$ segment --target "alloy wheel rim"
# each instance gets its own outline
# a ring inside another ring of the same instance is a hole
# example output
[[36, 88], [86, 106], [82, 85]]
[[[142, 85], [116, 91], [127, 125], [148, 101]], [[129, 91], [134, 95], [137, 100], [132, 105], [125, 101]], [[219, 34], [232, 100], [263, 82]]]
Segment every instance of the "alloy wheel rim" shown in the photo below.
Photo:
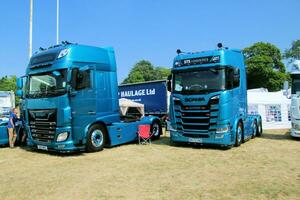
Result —
[[100, 147], [103, 143], [103, 135], [102, 131], [97, 129], [98, 130], [94, 130], [91, 135], [91, 139], [93, 140], [91, 140], [94, 147]]
[[156, 136], [159, 134], [159, 126], [156, 122], [155, 125], [154, 123], [152, 129], [152, 133], [155, 137]]
[[240, 126], [238, 128], [238, 142], [240, 143], [242, 139], [242, 130]]
[[256, 123], [254, 123], [253, 132], [253, 136], [255, 137], [257, 133], [257, 127]]

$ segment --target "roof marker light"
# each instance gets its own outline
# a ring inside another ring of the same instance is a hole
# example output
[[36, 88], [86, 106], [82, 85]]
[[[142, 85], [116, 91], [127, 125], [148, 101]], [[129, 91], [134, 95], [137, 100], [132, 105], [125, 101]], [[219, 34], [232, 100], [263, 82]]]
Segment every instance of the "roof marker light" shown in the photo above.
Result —
[[61, 58], [65, 56], [69, 53], [69, 49], [65, 49], [61, 50], [57, 58], [57, 59]]

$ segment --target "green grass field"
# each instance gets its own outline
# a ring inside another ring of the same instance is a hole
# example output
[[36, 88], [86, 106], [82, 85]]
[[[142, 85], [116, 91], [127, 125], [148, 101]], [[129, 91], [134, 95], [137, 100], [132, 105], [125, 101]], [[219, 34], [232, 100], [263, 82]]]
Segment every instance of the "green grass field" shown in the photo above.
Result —
[[228, 150], [190, 146], [173, 147], [169, 145], [169, 138], [165, 136], [149, 145], [130, 144], [108, 149], [95, 153], [74, 154], [67, 156], [32, 151], [20, 148], [13, 149], [5, 148], [0, 148], [0, 200], [9, 199], [136, 199], [249, 199], [300, 199], [300, 140], [291, 139], [285, 130], [273, 130], [264, 132], [263, 137], [250, 140], [239, 147]]

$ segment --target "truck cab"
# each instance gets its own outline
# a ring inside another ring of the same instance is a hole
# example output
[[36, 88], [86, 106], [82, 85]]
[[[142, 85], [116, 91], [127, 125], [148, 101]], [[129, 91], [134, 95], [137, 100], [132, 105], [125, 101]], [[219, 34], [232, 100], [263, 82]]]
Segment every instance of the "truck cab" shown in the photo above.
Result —
[[97, 151], [101, 150], [105, 146], [113, 146], [134, 141], [137, 137], [137, 129], [139, 124], [155, 124], [160, 126], [160, 122], [157, 118], [149, 116], [130, 123], [125, 122], [120, 119], [118, 95], [117, 72], [114, 50], [110, 47], [106, 48], [102, 48], [75, 44], [65, 43], [61, 45], [56, 45], [47, 49], [42, 49], [31, 58], [26, 71], [25, 81], [18, 81], [18, 88], [23, 88], [22, 82], [25, 82], [25, 91], [18, 91], [23, 97], [24, 110], [26, 110], [25, 115], [26, 129], [28, 133], [27, 143], [30, 147], [39, 149], [66, 152], [78, 150]]
[[0, 145], [3, 145], [8, 144], [8, 140], [7, 125], [12, 108], [15, 108], [15, 95], [13, 91], [0, 91]]
[[213, 144], [227, 147], [238, 146], [246, 140], [261, 134], [262, 130], [260, 115], [247, 115], [247, 90], [246, 69], [244, 63], [244, 57], [241, 50], [222, 48], [216, 50], [199, 52], [183, 53], [179, 51], [173, 62], [172, 74], [169, 79], [169, 89], [171, 92], [169, 115], [170, 121], [169, 125], [171, 140], [174, 143], [186, 143]]
[[292, 122], [291, 135], [293, 137], [299, 137], [300, 139], [300, 71], [295, 71], [291, 73], [292, 82], [291, 93], [291, 124]]

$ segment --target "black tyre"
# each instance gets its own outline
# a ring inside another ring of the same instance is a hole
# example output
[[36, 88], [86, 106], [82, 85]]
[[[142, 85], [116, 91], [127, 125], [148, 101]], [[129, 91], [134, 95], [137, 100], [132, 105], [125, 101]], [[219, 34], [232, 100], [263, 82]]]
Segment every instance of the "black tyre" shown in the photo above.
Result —
[[92, 152], [101, 151], [103, 148], [106, 142], [107, 132], [104, 126], [99, 124], [94, 124], [96, 125], [91, 126], [89, 130], [87, 135], [87, 139], [86, 148], [87, 152]]
[[253, 133], [252, 134], [252, 138], [255, 138], [257, 136], [258, 128], [257, 122], [255, 119], [253, 126], [253, 131], [252, 129]]
[[222, 146], [221, 149], [225, 151], [230, 149], [234, 146], [233, 145], [229, 145], [227, 146]]
[[162, 134], [162, 128], [160, 122], [156, 121], [153, 121], [151, 125], [151, 129], [150, 130], [152, 135], [152, 139], [154, 140], [159, 139], [161, 134]]
[[236, 147], [240, 146], [243, 140], [243, 131], [242, 124], [243, 123], [239, 122], [236, 129], [235, 145], [235, 147]]
[[256, 136], [258, 137], [262, 136], [263, 133], [262, 124], [261, 120], [258, 124], [257, 128], [257, 132]]

